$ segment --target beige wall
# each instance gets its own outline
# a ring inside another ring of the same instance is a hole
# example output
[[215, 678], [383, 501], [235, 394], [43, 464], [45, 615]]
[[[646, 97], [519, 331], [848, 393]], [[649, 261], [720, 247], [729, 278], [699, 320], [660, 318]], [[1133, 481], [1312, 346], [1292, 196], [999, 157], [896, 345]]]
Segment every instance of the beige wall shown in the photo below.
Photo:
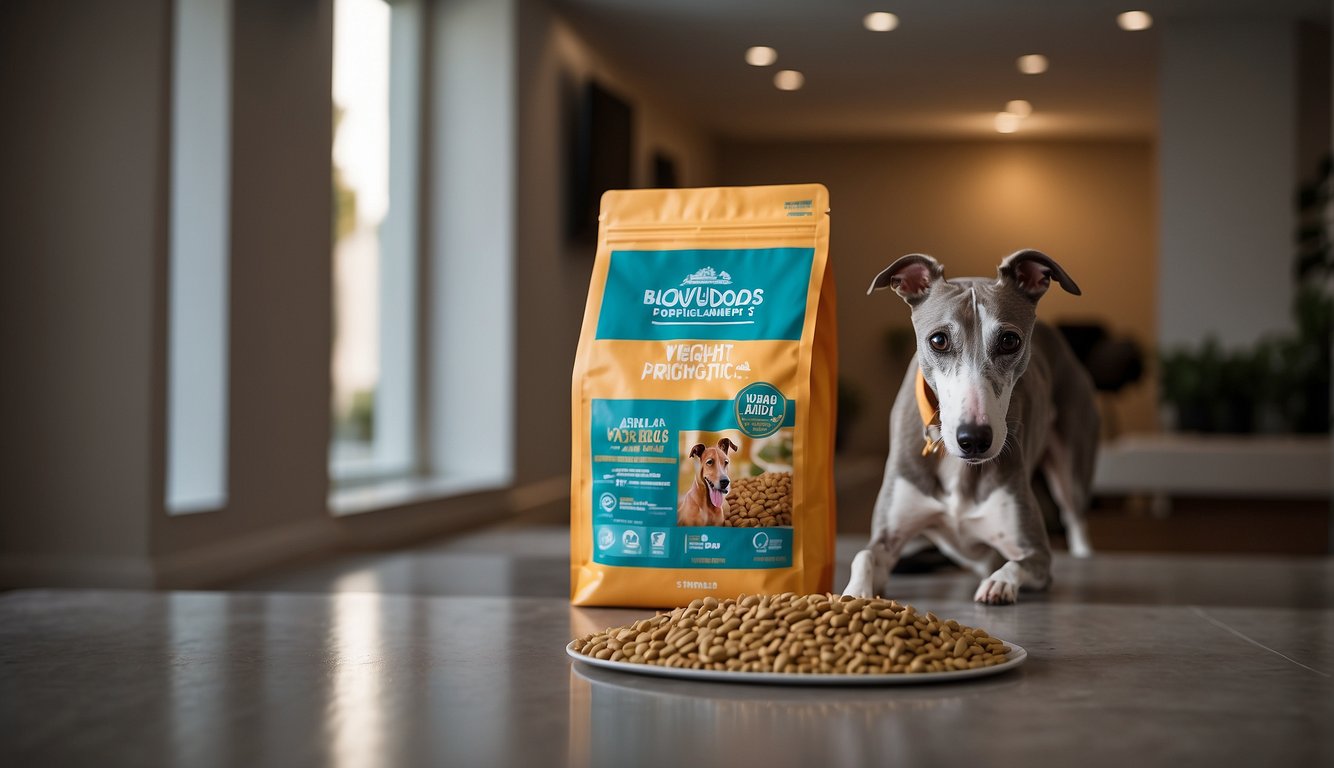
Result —
[[[1000, 258], [1021, 247], [1039, 248], [1060, 262], [1079, 283], [1085, 295], [1076, 298], [1055, 289], [1042, 300], [1038, 316], [1049, 321], [1097, 321], [1118, 335], [1129, 335], [1151, 351], [1155, 328], [1156, 227], [1153, 154], [1149, 142], [1031, 143], [1003, 141], [969, 143], [868, 141], [864, 142], [724, 143], [719, 148], [719, 177], [725, 185], [820, 181], [830, 188], [832, 213], [831, 253], [838, 287], [841, 372], [866, 400], [862, 417], [847, 437], [854, 449], [884, 452], [889, 408], [901, 374], [886, 359], [884, 336], [890, 327], [908, 327], [909, 309], [894, 295], [865, 296], [866, 286], [883, 267], [902, 254], [921, 251], [941, 259], [949, 276], [994, 275]], [[1122, 398], [1116, 410], [1125, 429], [1153, 429], [1156, 410], [1148, 375]]]
[[681, 184], [691, 187], [713, 183], [713, 151], [708, 137], [673, 116], [671, 109], [641, 84], [625, 76], [618, 66], [601, 58], [542, 1], [521, 3], [519, 39], [519, 200], [515, 290], [518, 309], [516, 363], [516, 479], [521, 483], [569, 475], [570, 380], [595, 249], [589, 244], [569, 245], [564, 238], [564, 180], [567, 145], [565, 101], [583, 80], [594, 76], [627, 100], [634, 110], [636, 123], [636, 181], [642, 186], [650, 182], [650, 155], [656, 147], [676, 157]]
[[62, 4], [25, 3], [4, 23], [5, 91], [14, 119], [3, 121], [7, 250], [3, 305], [5, 328], [28, 330], [5, 338], [4, 358], [17, 376], [5, 376], [6, 436], [20, 458], [0, 526], [0, 584], [136, 585], [197, 583], [300, 551], [330, 545], [337, 531], [326, 508], [330, 306], [330, 208], [329, 204], [331, 4], [325, 0], [281, 4], [236, 0], [233, 122], [229, 499], [220, 511], [170, 517], [164, 506], [166, 294], [172, 2], [143, 0], [108, 8], [96, 3], [73, 12]]
[[[331, 0], [235, 0], [232, 147], [229, 476], [227, 504], [219, 510], [173, 518], [164, 509], [166, 299], [171, 0], [137, 0], [69, 9], [65, 4], [32, 2], [0, 4], [0, 83], [10, 118], [0, 122], [0, 231], [6, 232], [0, 279], [0, 347], [6, 501], [0, 513], [0, 586], [195, 586], [212, 584], [289, 558], [333, 548], [399, 542], [492, 518], [525, 502], [505, 491], [426, 501], [336, 520], [327, 511], [331, 312]], [[497, 26], [493, 43], [513, 56], [514, 29]]]
[[[880, 359], [883, 329], [907, 323], [906, 307], [889, 297], [864, 298], [864, 285], [889, 258], [914, 249], [941, 256], [953, 274], [993, 271], [997, 258], [1022, 244], [1044, 248], [1066, 265], [1087, 290], [1081, 301], [1058, 295], [1045, 300], [1045, 317], [1095, 317], [1147, 341], [1153, 324], [1152, 154], [1144, 144], [727, 144], [720, 153], [708, 136], [675, 117], [673, 106], [596, 54], [540, 0], [517, 0], [517, 26], [493, 29], [498, 47], [515, 46], [517, 125], [505, 126], [517, 148], [515, 279], [515, 476], [519, 491], [424, 503], [342, 519], [329, 517], [327, 471], [330, 318], [329, 99], [331, 2], [236, 0], [233, 134], [230, 497], [224, 510], [173, 519], [164, 512], [165, 317], [170, 1], [137, 0], [67, 13], [59, 3], [0, 3], [0, 84], [11, 119], [0, 121], [0, 229], [7, 239], [0, 265], [0, 405], [4, 410], [6, 505], [0, 516], [0, 584], [194, 585], [305, 552], [420, 536], [525, 505], [528, 487], [568, 473], [569, 379], [593, 253], [563, 241], [564, 115], [561, 94], [592, 74], [628, 98], [638, 116], [638, 180], [647, 182], [649, 153], [659, 147], [676, 156], [684, 185], [822, 180], [832, 190], [844, 368], [865, 393], [877, 392], [854, 439], [867, 450], [881, 450], [892, 374]], [[1143, 389], [1125, 411], [1131, 425], [1151, 423], [1152, 408]]]
[[[1299, 121], [1296, 25], [1289, 19], [1209, 19], [1171, 18], [1161, 26], [1158, 81], [1159, 131], [1157, 136], [1159, 208], [1157, 339], [1168, 348], [1193, 347], [1211, 336], [1227, 350], [1251, 345], [1264, 337], [1292, 330], [1292, 252], [1297, 220], [1293, 202], [1297, 184]], [[1246, 307], [1246, 311], [1211, 311], [1210, 307]], [[1209, 306], [1201, 306], [1196, 297], [1209, 296]], [[1269, 279], [1254, 279], [1257, 273], [1273, 276]]]
[[233, 65], [230, 342], [229, 498], [224, 510], [176, 517], [154, 512], [153, 553], [161, 557], [260, 531], [267, 535], [305, 521], [328, 525], [326, 507], [331, 313], [331, 212], [327, 200], [329, 186], [332, 11], [331, 2], [271, 3], [260, 0], [235, 0], [234, 37], [238, 42]]
[[165, 226], [160, 214], [165, 182], [166, 83], [169, 17], [166, 0], [135, 0], [112, 4], [7, 3], [0, 7], [0, 86], [6, 115], [0, 126], [0, 232], [4, 232], [0, 270], [0, 407], [3, 411], [5, 501], [0, 516], [0, 579], [8, 568], [67, 569], [94, 580], [147, 581], [148, 513], [162, 493], [153, 483], [158, 415], [154, 377], [158, 268], [165, 250]]
[[[567, 246], [563, 238], [564, 134], [562, 90], [594, 74], [630, 100], [638, 120], [636, 179], [647, 182], [650, 151], [660, 148], [676, 156], [684, 184], [711, 182], [711, 144], [611, 63], [601, 60], [539, 0], [518, 0], [507, 10], [473, 17], [480, 44], [517, 65], [494, 98], [514, 100], [518, 117], [495, 127], [500, 152], [517, 147], [517, 167], [504, 157], [477, 163], [485, 172], [514, 174], [516, 347], [514, 446], [516, 488], [413, 503], [337, 519], [328, 514], [330, 295], [331, 0], [234, 0], [228, 501], [220, 510], [173, 518], [163, 509], [171, 0], [132, 0], [110, 11], [99, 5], [71, 13], [64, 4], [29, 2], [0, 4], [1, 84], [12, 119], [1, 121], [0, 226], [6, 233], [0, 316], [7, 501], [0, 519], [0, 585], [201, 586], [298, 555], [336, 548], [399, 542], [553, 503], [568, 471], [569, 379], [592, 259], [592, 248]], [[445, 24], [464, 3], [438, 6], [431, 23]]]

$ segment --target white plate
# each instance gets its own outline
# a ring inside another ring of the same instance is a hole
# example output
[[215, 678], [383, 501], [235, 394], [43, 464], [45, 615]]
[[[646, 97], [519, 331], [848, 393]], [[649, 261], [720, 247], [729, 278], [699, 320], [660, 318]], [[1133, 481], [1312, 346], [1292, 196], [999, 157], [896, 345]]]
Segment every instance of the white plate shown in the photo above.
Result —
[[708, 670], [669, 667], [647, 664], [605, 660], [586, 656], [574, 650], [574, 640], [566, 646], [567, 655], [577, 661], [591, 666], [636, 674], [700, 681], [794, 685], [896, 685], [947, 682], [999, 674], [1023, 664], [1028, 655], [1025, 649], [1013, 643], [1005, 642], [1011, 649], [1002, 664], [973, 669], [920, 673], [843, 674], [805, 674]]

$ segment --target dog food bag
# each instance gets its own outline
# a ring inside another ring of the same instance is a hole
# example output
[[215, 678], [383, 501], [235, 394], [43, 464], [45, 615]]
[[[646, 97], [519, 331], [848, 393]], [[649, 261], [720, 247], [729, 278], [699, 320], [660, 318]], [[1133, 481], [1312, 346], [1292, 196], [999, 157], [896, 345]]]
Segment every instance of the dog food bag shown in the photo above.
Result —
[[832, 470], [836, 367], [834, 287], [828, 256], [828, 192], [822, 185], [813, 184], [743, 188], [611, 191], [602, 198], [597, 252], [573, 376], [571, 600], [577, 605], [678, 606], [706, 596], [725, 597], [743, 593], [824, 592], [831, 590], [835, 523]]

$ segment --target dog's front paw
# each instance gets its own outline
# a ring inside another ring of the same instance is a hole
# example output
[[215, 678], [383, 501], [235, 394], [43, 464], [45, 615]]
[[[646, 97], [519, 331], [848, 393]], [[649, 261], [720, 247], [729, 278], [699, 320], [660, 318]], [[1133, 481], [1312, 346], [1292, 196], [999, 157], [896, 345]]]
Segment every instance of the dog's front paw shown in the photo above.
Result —
[[874, 597], [869, 586], [855, 580], [850, 582], [841, 594], [845, 596], [857, 598], [870, 598]]
[[983, 580], [976, 592], [974, 598], [975, 602], [991, 605], [1001, 605], [1012, 604], [1017, 601], [1018, 585], [1012, 582], [998, 579], [993, 576]]
[[863, 598], [870, 598], [875, 596], [874, 573], [874, 559], [872, 553], [868, 550], [862, 550], [853, 560], [849, 582], [843, 591], [842, 595]]

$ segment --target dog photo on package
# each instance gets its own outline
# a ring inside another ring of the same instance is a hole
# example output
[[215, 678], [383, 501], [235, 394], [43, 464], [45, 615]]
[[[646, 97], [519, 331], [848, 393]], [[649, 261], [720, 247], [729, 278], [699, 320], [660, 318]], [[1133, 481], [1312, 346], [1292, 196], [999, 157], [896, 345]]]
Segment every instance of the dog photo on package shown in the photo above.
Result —
[[812, 184], [745, 188], [613, 191], [603, 196], [596, 258], [574, 371], [572, 399], [571, 600], [580, 605], [671, 606], [709, 595], [828, 591], [832, 585], [834, 518], [832, 467], [836, 357], [833, 281], [828, 256], [828, 194], [823, 186]]

